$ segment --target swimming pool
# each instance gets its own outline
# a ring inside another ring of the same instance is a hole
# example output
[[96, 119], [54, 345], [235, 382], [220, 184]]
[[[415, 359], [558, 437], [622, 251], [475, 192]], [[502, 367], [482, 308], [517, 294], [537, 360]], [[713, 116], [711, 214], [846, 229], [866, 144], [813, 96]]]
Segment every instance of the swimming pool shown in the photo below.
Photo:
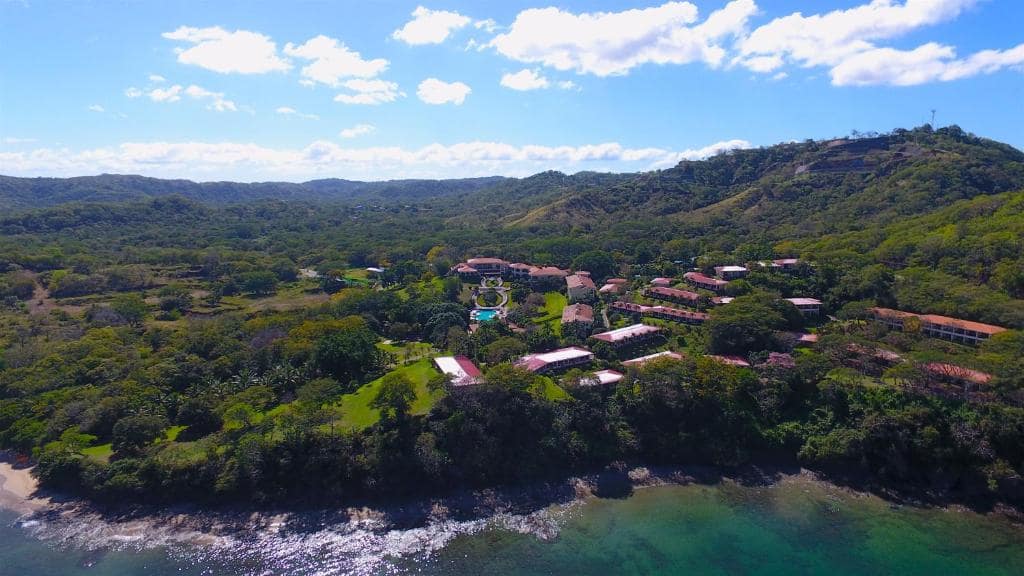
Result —
[[471, 319], [473, 320], [486, 322], [495, 319], [498, 315], [498, 310], [473, 310], [471, 313]]

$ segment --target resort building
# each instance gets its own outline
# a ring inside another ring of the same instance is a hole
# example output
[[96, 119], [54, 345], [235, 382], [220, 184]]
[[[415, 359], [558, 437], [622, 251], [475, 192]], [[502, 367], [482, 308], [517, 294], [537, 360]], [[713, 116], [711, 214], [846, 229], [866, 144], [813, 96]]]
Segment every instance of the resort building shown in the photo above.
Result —
[[772, 267], [779, 270], [786, 271], [790, 271], [796, 268], [801, 261], [797, 258], [785, 258], [781, 259], [776, 259], [772, 261]]
[[593, 335], [592, 338], [610, 344], [614, 347], [621, 347], [647, 341], [654, 337], [661, 332], [661, 328], [640, 324], [635, 324], [630, 326]]
[[530, 283], [539, 286], [544, 286], [555, 287], [562, 283], [566, 277], [570, 275], [569, 271], [554, 267], [548, 266], [546, 267], [539, 267], [531, 271], [528, 276]]
[[593, 308], [589, 305], [581, 303], [577, 303], [563, 307], [561, 323], [564, 326], [576, 325], [579, 330], [589, 330], [594, 322], [594, 315]]
[[479, 279], [479, 271], [475, 268], [464, 263], [458, 265], [454, 268], [454, 272], [464, 281], [474, 281]]
[[475, 269], [482, 275], [504, 275], [508, 269], [509, 263], [502, 259], [498, 258], [479, 257], [467, 260], [465, 264]]
[[785, 300], [793, 304], [803, 315], [819, 315], [820, 313], [821, 301], [813, 298], [786, 298]]
[[624, 378], [623, 374], [613, 370], [606, 369], [594, 372], [591, 377], [586, 379], [592, 385], [607, 385], [619, 383]]
[[629, 283], [628, 280], [621, 278], [610, 278], [606, 280], [606, 284], [626, 285]]
[[671, 278], [659, 277], [653, 279], [650, 284], [655, 287], [669, 287], [673, 285], [675, 281]]
[[616, 311], [637, 316], [643, 316], [652, 317], [665, 320], [681, 322], [689, 324], [700, 324], [708, 320], [709, 316], [707, 313], [684, 310], [662, 306], [648, 306], [626, 302], [618, 301], [611, 304], [611, 308]]
[[645, 290], [645, 295], [650, 298], [669, 301], [683, 304], [691, 306], [696, 306], [700, 298], [699, 294], [691, 291], [675, 289], [667, 287], [653, 286]]
[[575, 367], [590, 364], [593, 359], [593, 353], [581, 347], [568, 347], [544, 353], [526, 355], [517, 360], [516, 365], [535, 373], [544, 374], [565, 370]]
[[626, 284], [610, 283], [606, 283], [597, 291], [601, 295], [614, 296], [618, 296], [624, 294], [626, 290]]
[[724, 266], [717, 266], [714, 268], [716, 276], [726, 281], [745, 277], [749, 272], [747, 268], [743, 266], [733, 265], [728, 265]]
[[1008, 330], [1003, 327], [932, 314], [918, 314], [886, 308], [871, 308], [870, 311], [875, 320], [883, 323], [892, 329], [904, 331], [908, 319], [916, 319], [920, 326], [921, 333], [928, 336], [966, 344], [977, 344], [997, 334]]
[[530, 277], [530, 273], [539, 268], [530, 264], [520, 263], [513, 263], [509, 265], [507, 275], [512, 280], [528, 281]]
[[441, 372], [450, 377], [453, 385], [458, 386], [472, 385], [478, 382], [481, 375], [480, 370], [466, 356], [447, 356], [434, 358], [434, 362], [441, 371]]
[[570, 303], [593, 299], [596, 295], [596, 287], [593, 281], [589, 276], [580, 274], [573, 274], [566, 277], [567, 296]]
[[687, 282], [696, 287], [718, 292], [722, 290], [728, 285], [728, 281], [716, 278], [710, 277], [698, 272], [687, 272], [684, 276], [684, 278]]
[[651, 354], [628, 360], [622, 362], [622, 366], [627, 366], [638, 367], [653, 360], [668, 358], [674, 360], [682, 360], [684, 355], [671, 351], [664, 351], [652, 354]]

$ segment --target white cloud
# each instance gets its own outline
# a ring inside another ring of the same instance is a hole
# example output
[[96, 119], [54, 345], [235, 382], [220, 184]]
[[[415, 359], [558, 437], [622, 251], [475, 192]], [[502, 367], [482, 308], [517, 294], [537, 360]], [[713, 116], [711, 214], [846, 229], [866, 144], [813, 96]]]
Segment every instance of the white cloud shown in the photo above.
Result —
[[515, 90], [521, 91], [525, 91], [548, 88], [550, 85], [549, 81], [535, 70], [528, 69], [524, 69], [515, 73], [506, 73], [501, 77], [500, 84], [505, 87]]
[[298, 46], [288, 43], [283, 49], [287, 55], [311, 61], [312, 62], [302, 68], [301, 73], [304, 79], [335, 87], [345, 78], [372, 78], [384, 72], [390, 66], [387, 59], [364, 60], [359, 52], [351, 50], [343, 43], [333, 38], [319, 35]]
[[464, 27], [471, 23], [471, 19], [456, 12], [428, 9], [419, 5], [412, 13], [413, 19], [408, 22], [401, 28], [393, 32], [392, 38], [406, 43], [410, 45], [439, 44], [445, 41], [453, 31]]
[[148, 76], [149, 81], [155, 83], [163, 83], [167, 80], [164, 77], [159, 75], [154, 74]]
[[276, 43], [268, 36], [255, 32], [243, 30], [228, 31], [220, 27], [199, 28], [182, 26], [171, 32], [167, 32], [162, 35], [166, 39], [184, 42], [193, 46], [177, 50], [179, 62], [200, 67], [220, 73], [260, 74], [277, 71], [288, 71], [292, 64], [278, 55]]
[[225, 98], [223, 93], [209, 91], [196, 85], [191, 85], [184, 91], [190, 98], [198, 100], [211, 100], [207, 108], [220, 112], [228, 111], [235, 112], [239, 109], [234, 102]]
[[319, 116], [315, 114], [302, 113], [292, 107], [282, 106], [275, 109], [275, 113], [279, 115], [290, 116], [314, 120], [318, 120]]
[[508, 31], [495, 37], [488, 45], [504, 56], [517, 61], [540, 64], [560, 70], [573, 70], [598, 76], [621, 75], [642, 64], [684, 64], [701, 61], [714, 68], [721, 63], [726, 53], [720, 42], [745, 32], [748, 20], [758, 11], [754, 0], [733, 0], [698, 25], [698, 9], [691, 2], [668, 2], [660, 6], [619, 12], [572, 13], [554, 7], [524, 10], [518, 14]]
[[15, 145], [20, 144], [33, 143], [37, 141], [35, 138], [3, 137], [3, 144]]
[[566, 80], [564, 81], [560, 81], [556, 84], [560, 89], [569, 90], [576, 89], [577, 87], [576, 83], [570, 80]]
[[125, 96], [129, 98], [137, 98], [142, 96], [143, 92], [139, 89], [135, 87], [128, 87], [124, 92]]
[[787, 59], [805, 67], [820, 66], [834, 66], [857, 54], [874, 48], [874, 41], [896, 38], [923, 27], [937, 24], [957, 17], [962, 11], [975, 4], [977, 0], [906, 0], [902, 3], [897, 0], [873, 0], [869, 2], [849, 9], [805, 16], [799, 12], [777, 18], [755, 29], [739, 43], [739, 55], [735, 61], [757, 72], [766, 73], [777, 70]]
[[1024, 43], [1006, 51], [988, 50], [978, 52], [965, 59], [957, 59], [954, 47], [932, 43], [928, 43], [911, 50], [899, 50], [891, 48], [878, 48], [861, 52], [844, 60], [831, 70], [832, 84], [839, 86], [856, 86], [879, 85], [910, 86], [939, 81], [952, 81], [983, 74], [990, 74], [1005, 68], [1024, 66]]
[[342, 130], [338, 133], [341, 138], [350, 139], [376, 132], [376, 127], [369, 124], [358, 124], [356, 125]]
[[105, 112], [105, 111], [104, 107], [98, 104], [93, 104], [87, 107], [88, 110], [94, 112], [101, 113]]
[[472, 91], [470, 87], [464, 83], [460, 82], [447, 82], [434, 78], [427, 78], [420, 83], [417, 90], [417, 95], [423, 102], [436, 105], [451, 103], [457, 105], [461, 105], [467, 96]]
[[0, 152], [0, 163], [7, 173], [17, 175], [77, 175], [107, 172], [148, 174], [152, 176], [250, 180], [283, 179], [300, 180], [318, 176], [357, 177], [376, 179], [410, 177], [457, 177], [499, 174], [526, 175], [549, 169], [568, 171], [589, 170], [634, 170], [670, 166], [682, 159], [699, 159], [728, 150], [749, 147], [746, 141], [733, 140], [691, 150], [674, 151], [657, 148], [630, 149], [614, 142], [579, 146], [512, 145], [503, 143], [474, 141], [447, 145], [433, 144], [416, 149], [390, 147], [346, 148], [331, 142], [317, 141], [301, 149], [275, 149], [249, 143], [167, 142], [131, 143], [79, 151], [47, 148], [21, 152]]
[[488, 18], [482, 20], [478, 20], [473, 23], [474, 28], [481, 30], [488, 33], [492, 33], [496, 31], [499, 27], [498, 23], [494, 19]]
[[353, 93], [340, 93], [334, 97], [334, 101], [346, 104], [367, 105], [377, 105], [393, 101], [406, 94], [399, 91], [397, 83], [378, 79], [369, 79], [354, 78], [344, 82], [340, 85]]
[[146, 93], [149, 98], [155, 102], [178, 102], [181, 98], [182, 86], [176, 84], [166, 89], [160, 88], [155, 88]]

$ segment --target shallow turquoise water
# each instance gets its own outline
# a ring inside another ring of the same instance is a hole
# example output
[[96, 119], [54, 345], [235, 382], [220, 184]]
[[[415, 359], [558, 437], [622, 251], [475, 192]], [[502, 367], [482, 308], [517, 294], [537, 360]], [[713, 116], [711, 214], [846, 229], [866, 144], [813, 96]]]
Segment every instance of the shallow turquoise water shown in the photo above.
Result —
[[494, 310], [474, 310], [472, 314], [475, 320], [482, 321], [490, 321], [496, 318], [498, 314], [498, 312]]
[[[117, 576], [131, 574], [413, 574], [456, 576], [473, 574], [686, 575], [777, 574], [1024, 575], [1024, 530], [1004, 519], [962, 512], [892, 506], [875, 498], [852, 496], [837, 489], [802, 480], [791, 480], [765, 489], [732, 485], [670, 487], [642, 490], [627, 499], [594, 501], [567, 507], [556, 507], [525, 517], [502, 517], [480, 522], [456, 523], [416, 530], [386, 532], [334, 526], [303, 533], [262, 534], [209, 546], [175, 544], [146, 548], [160, 541], [142, 544], [107, 528], [55, 530], [45, 536], [62, 540], [65, 544], [44, 543], [28, 535], [29, 529], [10, 525], [14, 517], [3, 516], [0, 531], [0, 574], [51, 574]], [[102, 540], [120, 550], [103, 553], [85, 551]]]

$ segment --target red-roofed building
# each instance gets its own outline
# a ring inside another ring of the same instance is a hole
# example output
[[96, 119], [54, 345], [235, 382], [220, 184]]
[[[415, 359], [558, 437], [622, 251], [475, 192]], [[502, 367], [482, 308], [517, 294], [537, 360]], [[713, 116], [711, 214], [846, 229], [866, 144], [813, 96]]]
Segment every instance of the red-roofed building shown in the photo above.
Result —
[[779, 269], [783, 271], [788, 271], [796, 268], [800, 261], [798, 258], [784, 258], [780, 259], [776, 259], [772, 261], [772, 264]]
[[669, 301], [694, 306], [698, 304], [700, 297], [698, 293], [690, 291], [664, 287], [654, 286], [649, 288], [645, 291], [645, 295], [650, 298]]
[[786, 298], [786, 300], [791, 303], [804, 315], [816, 315], [820, 314], [821, 301], [813, 298]]
[[722, 290], [728, 285], [728, 281], [723, 280], [716, 278], [710, 277], [698, 272], [687, 272], [684, 276], [685, 280], [692, 285], [701, 288], [717, 292]]
[[592, 299], [596, 294], [596, 287], [593, 281], [589, 276], [578, 274], [574, 274], [566, 277], [566, 284], [567, 294], [569, 302], [575, 302]]
[[731, 280], [745, 277], [749, 271], [746, 267], [737, 265], [727, 265], [723, 266], [715, 266], [715, 275], [724, 280]]
[[529, 264], [521, 263], [511, 263], [508, 268], [508, 274], [511, 280], [529, 280], [530, 274], [532, 271], [537, 270], [537, 267]]
[[657, 318], [665, 320], [681, 322], [689, 324], [700, 324], [708, 320], [709, 315], [705, 313], [662, 306], [648, 306], [626, 302], [618, 301], [611, 304], [612, 309], [621, 313], [629, 314], [635, 316], [644, 316]]
[[563, 326], [568, 326], [574, 324], [579, 324], [578, 328], [582, 330], [588, 330], [594, 324], [594, 317], [593, 308], [586, 304], [579, 303], [566, 306], [563, 309], [561, 322]]
[[610, 278], [606, 280], [607, 285], [608, 284], [617, 284], [624, 285], [628, 284], [628, 280], [621, 278]]
[[675, 282], [673, 278], [659, 277], [655, 278], [650, 282], [651, 286], [658, 287], [670, 287]]
[[1007, 331], [1008, 329], [998, 326], [933, 314], [918, 314], [886, 308], [871, 308], [870, 311], [876, 320], [882, 322], [892, 329], [905, 330], [906, 321], [911, 318], [919, 319], [921, 332], [928, 336], [968, 344], [978, 344], [996, 334]]
[[593, 353], [581, 347], [568, 347], [544, 353], [532, 354], [521, 357], [515, 364], [537, 374], [546, 374], [588, 364], [593, 360]]
[[616, 296], [624, 294], [626, 290], [626, 284], [606, 283], [597, 292], [602, 295], [612, 296]]
[[448, 357], [440, 357], [434, 358], [434, 362], [443, 373], [451, 378], [452, 384], [456, 386], [462, 386], [474, 384], [478, 382], [482, 374], [475, 364], [465, 356]]
[[533, 285], [554, 287], [565, 281], [563, 280], [570, 275], [569, 271], [550, 266], [536, 268], [529, 273], [529, 280]]
[[607, 369], [594, 372], [590, 378], [583, 379], [592, 385], [604, 385], [615, 384], [621, 381], [624, 376], [622, 373], [612, 370]]
[[488, 275], [504, 275], [508, 269], [509, 263], [504, 260], [499, 258], [483, 257], [478, 257], [467, 260], [466, 264], [478, 270], [481, 274]]
[[648, 340], [652, 338], [661, 332], [661, 328], [642, 324], [635, 324], [630, 326], [609, 331], [594, 335], [591, 338], [611, 344], [614, 347], [620, 347], [634, 344]]

